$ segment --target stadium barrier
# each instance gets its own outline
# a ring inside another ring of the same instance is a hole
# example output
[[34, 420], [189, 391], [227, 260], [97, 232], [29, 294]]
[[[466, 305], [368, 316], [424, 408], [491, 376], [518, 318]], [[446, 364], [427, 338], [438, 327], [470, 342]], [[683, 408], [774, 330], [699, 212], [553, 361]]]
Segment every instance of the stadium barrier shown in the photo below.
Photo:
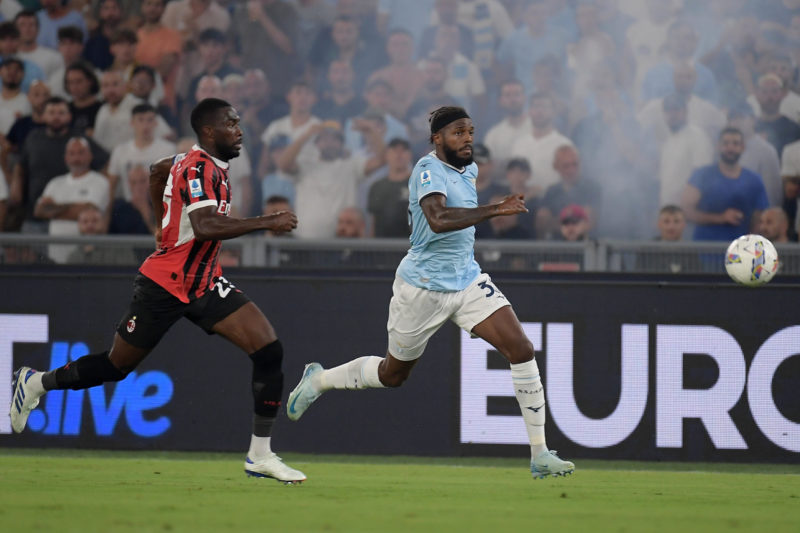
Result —
[[[800, 320], [794, 311], [800, 290], [797, 277], [754, 290], [736, 286], [719, 274], [689, 280], [675, 275], [641, 276], [632, 281], [626, 274], [580, 274], [550, 275], [534, 280], [497, 275], [493, 279], [511, 301], [537, 351], [548, 401], [547, 442], [565, 457], [652, 460], [797, 462], [800, 457]], [[243, 451], [247, 448], [251, 423], [250, 364], [246, 357], [220, 338], [208, 336], [188, 321], [180, 321], [136, 371], [124, 381], [84, 391], [53, 391], [43, 399], [23, 434], [11, 435], [7, 414], [12, 369], [24, 363], [44, 370], [107, 348], [130, 296], [133, 267], [109, 271], [44, 268], [0, 272], [4, 295], [0, 308], [0, 446], [18, 447]], [[432, 339], [411, 378], [401, 389], [328, 393], [295, 424], [282, 417], [275, 426], [275, 449], [298, 452], [445, 455], [527, 455], [525, 428], [514, 397], [507, 363], [492, 348], [448, 324]], [[304, 269], [283, 277], [273, 269], [263, 271], [230, 270], [227, 276], [265, 310], [285, 345], [286, 396], [299, 378], [305, 362], [316, 360], [328, 367], [362, 355], [383, 355], [386, 345], [386, 322], [392, 275], [309, 276]]]
[[[724, 271], [723, 261], [726, 242], [695, 242], [625, 241], [604, 240], [579, 242], [477, 240], [475, 248], [476, 258], [487, 271], [515, 273], [542, 272], [622, 272], [683, 274], [720, 273]], [[408, 249], [408, 241], [404, 239], [349, 239], [305, 240], [259, 236], [248, 236], [224, 242], [222, 262], [224, 266], [232, 266], [303, 270], [372, 270], [393, 271]], [[112, 235], [73, 237], [0, 233], [0, 264], [49, 264], [48, 251], [50, 245], [89, 246], [109, 254], [96, 254], [106, 261], [95, 264], [122, 264], [137, 265], [153, 251], [155, 241], [148, 236]], [[800, 245], [792, 243], [776, 245], [780, 257], [782, 274], [800, 275]]]

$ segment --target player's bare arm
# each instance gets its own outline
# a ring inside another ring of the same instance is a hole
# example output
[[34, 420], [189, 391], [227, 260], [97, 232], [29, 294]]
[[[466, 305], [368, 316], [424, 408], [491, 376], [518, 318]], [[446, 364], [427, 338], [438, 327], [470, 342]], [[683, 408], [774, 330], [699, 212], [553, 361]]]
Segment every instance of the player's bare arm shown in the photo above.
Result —
[[263, 215], [255, 217], [239, 218], [225, 216], [217, 214], [217, 209], [213, 206], [197, 209], [189, 213], [189, 218], [197, 241], [232, 239], [255, 231], [268, 230], [287, 232], [297, 227], [297, 217], [292, 211], [283, 211], [270, 215]]
[[522, 194], [508, 196], [498, 203], [472, 208], [458, 208], [446, 206], [446, 197], [441, 194], [432, 194], [422, 199], [420, 205], [433, 233], [439, 233], [460, 230], [474, 225], [495, 216], [505, 216], [528, 212], [524, 202], [524, 198]]

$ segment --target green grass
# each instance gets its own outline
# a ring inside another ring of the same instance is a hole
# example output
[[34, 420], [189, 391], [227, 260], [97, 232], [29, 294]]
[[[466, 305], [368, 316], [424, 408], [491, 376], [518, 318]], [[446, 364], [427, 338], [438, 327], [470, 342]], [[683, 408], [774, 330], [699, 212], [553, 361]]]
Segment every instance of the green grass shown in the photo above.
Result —
[[566, 479], [532, 480], [523, 459], [506, 459], [320, 456], [285, 454], [286, 463], [305, 471], [310, 480], [299, 486], [285, 486], [271, 480], [245, 478], [241, 455], [145, 452], [16, 451], [0, 449], [0, 530], [6, 532], [29, 531], [121, 532], [160, 531], [224, 532], [243, 531], [276, 532], [426, 531], [553, 532], [725, 531], [794, 532], [800, 531], [800, 465], [736, 465], [578, 461], [576, 474]]

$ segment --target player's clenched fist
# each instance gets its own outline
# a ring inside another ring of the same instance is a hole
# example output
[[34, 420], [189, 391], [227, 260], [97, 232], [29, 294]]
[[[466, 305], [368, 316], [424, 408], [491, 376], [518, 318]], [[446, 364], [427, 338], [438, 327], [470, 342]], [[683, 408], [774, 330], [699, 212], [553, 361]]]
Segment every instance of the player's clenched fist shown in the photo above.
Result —
[[510, 195], [503, 199], [497, 206], [497, 214], [501, 216], [528, 212], [524, 202], [524, 196], [521, 194], [513, 194], [515, 195]]
[[282, 211], [269, 215], [264, 215], [261, 217], [267, 219], [269, 224], [267, 228], [264, 228], [277, 232], [288, 232], [297, 227], [297, 217], [292, 211]]

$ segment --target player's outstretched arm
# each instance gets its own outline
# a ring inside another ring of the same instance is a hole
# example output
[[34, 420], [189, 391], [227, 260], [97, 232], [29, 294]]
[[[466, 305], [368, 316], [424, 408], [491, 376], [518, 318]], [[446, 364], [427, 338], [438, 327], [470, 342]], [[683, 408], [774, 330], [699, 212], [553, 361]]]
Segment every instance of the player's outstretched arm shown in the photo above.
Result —
[[524, 202], [523, 194], [509, 195], [499, 203], [471, 208], [446, 207], [446, 197], [441, 194], [432, 194], [422, 199], [420, 205], [432, 230], [436, 233], [440, 233], [459, 230], [472, 226], [487, 219], [497, 216], [505, 216], [528, 212]]
[[287, 232], [297, 227], [297, 217], [292, 211], [283, 211], [269, 215], [245, 218], [238, 218], [218, 215], [214, 206], [209, 206], [191, 211], [189, 217], [196, 240], [200, 241], [213, 240], [223, 240], [235, 238], [255, 231], [266, 230], [272, 230], [278, 232]]

